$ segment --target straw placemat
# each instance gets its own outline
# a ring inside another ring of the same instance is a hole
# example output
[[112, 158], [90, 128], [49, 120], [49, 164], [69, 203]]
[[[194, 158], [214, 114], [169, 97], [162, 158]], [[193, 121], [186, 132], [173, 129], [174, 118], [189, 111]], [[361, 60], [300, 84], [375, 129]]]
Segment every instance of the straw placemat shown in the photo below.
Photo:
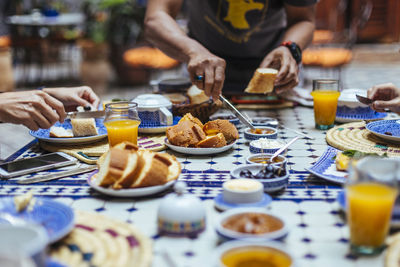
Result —
[[152, 241], [130, 224], [114, 220], [99, 214], [80, 211], [75, 211], [76, 219], [75, 226], [70, 234], [59, 242], [50, 247], [50, 253], [51, 257], [63, 264], [73, 267], [80, 266], [113, 266], [126, 267], [124, 266], [147, 267], [151, 266], [152, 256]]
[[354, 122], [352, 123], [348, 123], [337, 126], [331, 129], [327, 132], [326, 139], [329, 145], [330, 145], [341, 150], [345, 150], [352, 149], [368, 153], [375, 153], [382, 154], [387, 153], [388, 156], [393, 157], [400, 157], [400, 145], [389, 143], [379, 138], [373, 134], [368, 131], [365, 127], [365, 122]]

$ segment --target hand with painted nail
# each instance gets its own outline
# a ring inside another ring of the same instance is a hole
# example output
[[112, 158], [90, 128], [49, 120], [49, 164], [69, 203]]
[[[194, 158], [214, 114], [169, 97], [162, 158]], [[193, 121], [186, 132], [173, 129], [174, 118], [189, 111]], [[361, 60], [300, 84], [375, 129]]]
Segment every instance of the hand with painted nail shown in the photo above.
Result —
[[368, 98], [369, 98], [375, 101], [371, 104], [371, 108], [379, 112], [385, 112], [385, 109], [389, 109], [393, 112], [400, 113], [400, 88], [396, 87], [393, 83], [387, 83], [386, 84], [382, 84], [374, 86], [368, 90]]
[[290, 51], [287, 47], [283, 46], [279, 46], [279, 47], [271, 51], [264, 59], [260, 65], [260, 67], [265, 68], [274, 68], [278, 70], [277, 77], [275, 81], [275, 92], [278, 94], [282, 93], [293, 88], [297, 85], [299, 81], [298, 74], [299, 71], [298, 66]]

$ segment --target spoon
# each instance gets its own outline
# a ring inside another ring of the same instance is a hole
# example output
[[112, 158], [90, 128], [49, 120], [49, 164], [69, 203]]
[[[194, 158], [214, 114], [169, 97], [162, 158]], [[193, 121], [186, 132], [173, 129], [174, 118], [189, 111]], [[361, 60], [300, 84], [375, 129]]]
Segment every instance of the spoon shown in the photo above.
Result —
[[274, 158], [278, 156], [280, 154], [286, 149], [300, 137], [298, 136], [297, 136], [294, 138], [289, 142], [285, 145], [275, 152], [269, 160], [269, 162], [271, 162], [272, 163]]

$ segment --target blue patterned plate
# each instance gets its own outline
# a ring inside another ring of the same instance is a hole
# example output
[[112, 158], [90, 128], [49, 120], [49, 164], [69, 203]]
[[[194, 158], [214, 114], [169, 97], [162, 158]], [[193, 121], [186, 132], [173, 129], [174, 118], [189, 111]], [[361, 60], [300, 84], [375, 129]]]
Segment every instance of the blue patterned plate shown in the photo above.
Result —
[[340, 114], [338, 113], [337, 112], [335, 121], [342, 123], [354, 122], [366, 120], [379, 120], [385, 118], [387, 115], [387, 113], [374, 112], [371, 116], [371, 114], [367, 114], [359, 113], [355, 112], [354, 114]]
[[[397, 198], [395, 205], [392, 212], [391, 226], [394, 227], [400, 227], [400, 198]], [[336, 199], [339, 204], [341, 209], [345, 211], [346, 209], [346, 194], [345, 190], [343, 190], [338, 193], [337, 199]]]
[[17, 212], [14, 203], [14, 199], [11, 197], [5, 197], [0, 199], [0, 223], [18, 223], [22, 222], [39, 224], [45, 228], [49, 238], [49, 242], [53, 243], [61, 239], [71, 231], [74, 225], [74, 213], [71, 208], [60, 202], [45, 198], [34, 197], [36, 201], [32, 210], [28, 208], [21, 212]]
[[346, 178], [348, 174], [347, 172], [339, 171], [336, 170], [335, 160], [334, 158], [339, 150], [332, 147], [328, 147], [321, 157], [315, 162], [313, 166], [305, 169], [320, 178], [336, 183], [344, 184], [347, 180]]
[[235, 204], [237, 203], [228, 203], [223, 200], [223, 194], [221, 193], [214, 198], [214, 204], [217, 209], [223, 211], [234, 208], [263, 208], [269, 205], [272, 201], [272, 199], [268, 194], [264, 193], [263, 198], [259, 202], [251, 203]]
[[148, 125], [144, 126], [145, 125], [140, 124], [138, 128], [139, 133], [151, 133], [149, 134], [156, 133], [165, 133], [166, 129], [171, 126], [178, 124], [178, 123], [181, 118], [182, 117], [177, 116], [173, 118], [173, 123], [172, 125], [164, 126], [152, 126]]
[[[96, 126], [99, 134], [95, 136], [76, 137], [68, 138], [60, 138], [50, 137], [50, 129], [40, 129], [37, 131], [32, 131], [28, 132], [34, 137], [37, 138], [41, 141], [52, 143], [74, 144], [79, 143], [88, 143], [96, 141], [104, 138], [107, 136], [107, 132], [106, 128], [103, 123], [103, 119], [95, 119], [96, 123]], [[72, 127], [70, 120], [67, 120], [62, 123], [58, 122], [53, 126], [57, 126], [62, 127], [66, 129], [71, 129]]]
[[381, 120], [383, 121], [379, 121], [371, 122], [366, 125], [366, 129], [368, 130], [377, 136], [390, 142], [400, 142], [400, 120]]

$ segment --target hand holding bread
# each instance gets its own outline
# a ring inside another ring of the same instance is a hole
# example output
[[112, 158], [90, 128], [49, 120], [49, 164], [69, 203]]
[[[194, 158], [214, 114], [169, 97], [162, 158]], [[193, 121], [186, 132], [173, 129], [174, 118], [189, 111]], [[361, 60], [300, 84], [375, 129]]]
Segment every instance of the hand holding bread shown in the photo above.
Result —
[[246, 89], [245, 88], [245, 92], [249, 93], [266, 94], [272, 92], [274, 88], [274, 82], [278, 73], [278, 71], [274, 69], [270, 68], [258, 68], [255, 72]]

